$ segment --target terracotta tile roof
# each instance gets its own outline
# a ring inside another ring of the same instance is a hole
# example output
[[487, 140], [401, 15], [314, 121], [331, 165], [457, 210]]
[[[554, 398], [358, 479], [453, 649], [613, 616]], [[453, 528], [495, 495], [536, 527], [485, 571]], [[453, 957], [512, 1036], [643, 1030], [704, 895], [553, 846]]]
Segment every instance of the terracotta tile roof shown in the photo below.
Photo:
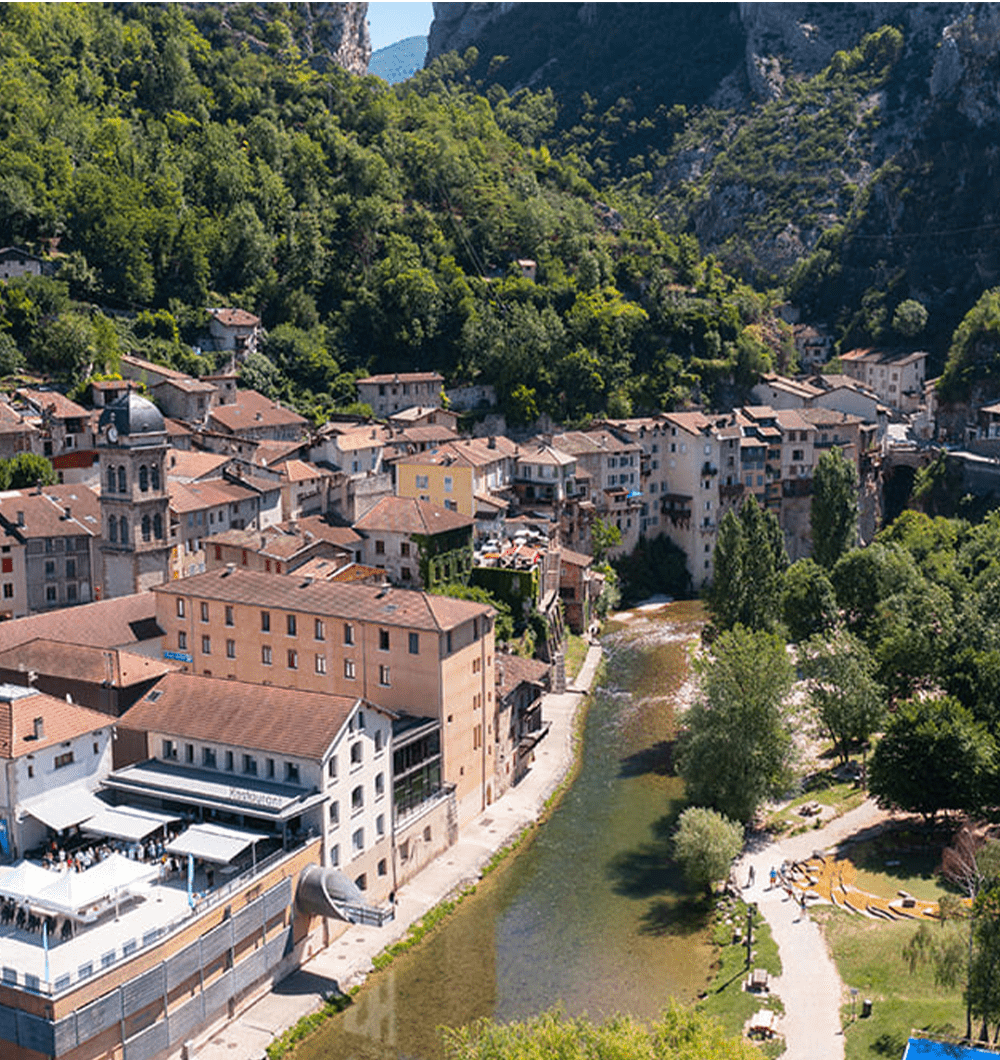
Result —
[[875, 364], [883, 364], [904, 365], [912, 361], [928, 357], [927, 351], [914, 351], [906, 349], [893, 349], [869, 347], [867, 348], [857, 348], [846, 352], [840, 355], [841, 361], [860, 362]]
[[342, 452], [348, 452], [371, 448], [377, 448], [385, 445], [390, 439], [390, 434], [384, 427], [367, 427], [346, 432], [342, 432], [335, 435], [335, 446]]
[[222, 544], [248, 550], [266, 557], [284, 560], [294, 558], [297, 554], [314, 546], [316, 539], [314, 534], [311, 539], [305, 531], [294, 531], [288, 530], [286, 526], [274, 526], [261, 530], [232, 529], [216, 533], [204, 539], [206, 547], [212, 544]]
[[81, 483], [76, 484], [58, 484], [42, 487], [42, 494], [50, 498], [62, 508], [70, 508], [73, 517], [86, 523], [96, 533], [100, 533], [101, 517], [99, 495], [95, 490]]
[[290, 454], [302, 450], [308, 443], [297, 441], [264, 440], [258, 444], [253, 454], [253, 463], [259, 466], [270, 467], [288, 458]]
[[396, 373], [389, 373], [370, 376], [357, 380], [357, 384], [395, 384], [425, 382], [444, 382], [443, 376], [434, 371], [430, 372]]
[[192, 597], [258, 606], [265, 601], [274, 608], [340, 618], [377, 622], [382, 625], [437, 631], [452, 629], [476, 617], [494, 613], [488, 606], [420, 591], [395, 588], [385, 591], [373, 586], [335, 584], [327, 582], [306, 582], [299, 570], [291, 575], [278, 577], [242, 569], [231, 571], [221, 568], [154, 587], [155, 594]]
[[123, 365], [166, 379], [179, 380], [188, 380], [193, 378], [185, 373], [130, 354], [122, 354], [120, 360]]
[[222, 326], [239, 327], [254, 327], [260, 325], [260, 318], [245, 310], [234, 308], [217, 308], [207, 310]]
[[[192, 674], [173, 673], [165, 676], [153, 690], [126, 712], [119, 723], [127, 728], [163, 733], [183, 739], [209, 742], [316, 760], [322, 758], [356, 706], [364, 701], [349, 697], [246, 683]], [[365, 703], [365, 709], [376, 709]]]
[[230, 461], [231, 457], [220, 454], [191, 450], [183, 450], [171, 448], [167, 453], [166, 466], [166, 476], [168, 480], [187, 481], [221, 477], [222, 468]]
[[412, 498], [390, 496], [383, 499], [354, 523], [354, 528], [368, 533], [380, 531], [413, 534], [431, 535], [457, 529], [472, 528], [476, 520], [430, 503]]
[[441, 412], [450, 415], [454, 415], [454, 413], [450, 413], [435, 406], [424, 406], [416, 405], [394, 413], [387, 418], [391, 421], [396, 422], [402, 421], [405, 422], [418, 420], [430, 415]]
[[672, 426], [676, 426], [691, 434], [701, 434], [713, 426], [713, 421], [702, 412], [691, 411], [689, 412], [674, 412], [664, 413], [664, 419]]
[[573, 551], [563, 547], [560, 550], [561, 561], [571, 565], [585, 568], [590, 567], [593, 563], [593, 557], [589, 555]]
[[828, 425], [848, 425], [861, 424], [866, 422], [860, 417], [832, 409], [827, 409], [823, 407], [814, 407], [800, 410], [800, 414], [810, 423], [817, 426]]
[[637, 442], [624, 443], [609, 431], [572, 431], [553, 436], [552, 443], [554, 447], [574, 456], [600, 452], [614, 453], [631, 452], [638, 449]]
[[517, 459], [519, 464], [566, 466], [576, 462], [576, 456], [565, 449], [561, 449], [556, 446], [542, 443], [528, 443], [520, 448]]
[[[352, 550], [361, 543], [362, 539], [351, 527], [334, 524], [322, 515], [304, 517], [297, 520], [297, 528], [303, 532], [311, 532], [318, 538], [343, 548]], [[287, 527], [288, 523], [282, 523], [281, 527]]]
[[216, 387], [212, 383], [191, 377], [184, 376], [178, 377], [172, 376], [168, 378], [151, 384], [150, 389], [154, 390], [162, 386], [173, 387], [187, 393], [203, 393], [210, 394], [215, 393]]
[[275, 470], [281, 472], [283, 478], [290, 482], [306, 481], [318, 478], [330, 477], [332, 472], [305, 461], [293, 459], [285, 461], [275, 466]]
[[496, 683], [500, 697], [505, 697], [515, 690], [522, 683], [542, 684], [547, 680], [550, 668], [546, 663], [512, 654], [499, 652], [495, 655], [496, 671]]
[[400, 463], [417, 466], [447, 466], [451, 464], [458, 464], [477, 468], [486, 467], [502, 459], [516, 457], [519, 453], [519, 447], [504, 436], [495, 436], [491, 447], [489, 440], [482, 438], [469, 438], [445, 444], [432, 452], [424, 452], [401, 458]]
[[29, 388], [20, 388], [15, 393], [43, 413], [49, 411], [57, 418], [78, 418], [87, 419], [90, 415], [89, 411], [59, 392], [51, 390], [41, 390]]
[[0, 401], [0, 433], [14, 433], [37, 432], [37, 427], [28, 421], [5, 401]]
[[40, 637], [0, 652], [0, 669], [25, 673], [30, 671], [98, 684], [106, 682], [115, 687], [126, 687], [161, 676], [178, 668], [177, 664], [129, 652], [89, 645], [68, 643]]
[[192, 435], [192, 430], [185, 424], [178, 420], [167, 417], [164, 417], [165, 426], [168, 437], [182, 437]]
[[[90, 492], [87, 486], [78, 485], [74, 487], [61, 487], [62, 496], [80, 495], [80, 515], [73, 511], [71, 500], [61, 503], [53, 496], [24, 491], [10, 491], [0, 494], [0, 517], [8, 532], [20, 539], [58, 537], [62, 538], [82, 535], [99, 536], [101, 531], [99, 507], [94, 508], [94, 498], [85, 499], [84, 491]], [[71, 511], [71, 518], [66, 518], [64, 508], [68, 506]], [[23, 512], [23, 525], [19, 521], [19, 517]]]
[[818, 387], [811, 383], [805, 381], [792, 379], [775, 374], [763, 374], [762, 383], [770, 386], [776, 390], [784, 392], [806, 399], [817, 396], [823, 392], [822, 388]]
[[461, 440], [459, 434], [448, 426], [441, 424], [412, 426], [399, 429], [393, 435], [391, 440], [394, 442], [400, 439], [410, 442], [417, 443], [448, 442]]
[[212, 479], [192, 483], [168, 482], [168, 489], [170, 497], [170, 509], [179, 514], [242, 501], [254, 497], [255, 493], [251, 490], [222, 479]]
[[325, 579], [331, 582], [346, 584], [360, 582], [369, 582], [378, 585], [385, 577], [385, 570], [358, 563], [351, 563], [329, 572], [324, 565], [333, 561], [315, 559], [302, 566], [301, 572], [307, 575]]
[[210, 411], [209, 416], [210, 421], [233, 433], [254, 428], [282, 426], [295, 426], [305, 429], [308, 425], [308, 420], [293, 411], [286, 409], [253, 390], [239, 390], [236, 403], [217, 406]]
[[[107, 715], [34, 690], [8, 685], [0, 685], [0, 758], [14, 759], [86, 734], [110, 727], [115, 721]], [[41, 718], [43, 722], [43, 734], [40, 739], [35, 738], [35, 718]]]
[[154, 637], [163, 637], [163, 632], [156, 624], [156, 598], [152, 593], [144, 592], [62, 609], [0, 623], [0, 651], [22, 644], [40, 637], [71, 643], [94, 645], [100, 647], [135, 645]]

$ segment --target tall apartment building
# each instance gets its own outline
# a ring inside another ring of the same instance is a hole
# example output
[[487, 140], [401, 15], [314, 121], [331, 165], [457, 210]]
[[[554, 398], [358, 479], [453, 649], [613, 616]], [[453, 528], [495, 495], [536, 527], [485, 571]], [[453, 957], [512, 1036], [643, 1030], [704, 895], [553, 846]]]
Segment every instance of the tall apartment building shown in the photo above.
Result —
[[494, 798], [493, 774], [494, 638], [492, 608], [475, 603], [410, 590], [318, 581], [293, 575], [278, 577], [248, 570], [225, 568], [157, 587], [157, 619], [164, 632], [164, 656], [179, 662], [191, 672], [243, 681], [361, 698], [396, 714], [435, 718], [441, 722], [442, 780], [455, 785], [460, 826], [469, 820]]

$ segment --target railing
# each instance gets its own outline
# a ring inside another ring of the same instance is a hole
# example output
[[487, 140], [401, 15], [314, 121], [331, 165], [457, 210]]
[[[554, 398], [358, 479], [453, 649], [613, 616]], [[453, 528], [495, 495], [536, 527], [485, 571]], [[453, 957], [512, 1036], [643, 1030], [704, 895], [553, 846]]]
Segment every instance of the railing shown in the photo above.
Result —
[[455, 791], [455, 785], [450, 783], [443, 783], [438, 791], [433, 795], [409, 809], [401, 811], [394, 807], [394, 821], [397, 827], [404, 825], [408, 826], [434, 809], [453, 795]]
[[[3, 985], [19, 987], [29, 992], [45, 996], [56, 996], [93, 977], [95, 969], [101, 974], [159, 943], [168, 935], [190, 924], [192, 915], [200, 915], [223, 903], [228, 896], [272, 868], [285, 858], [299, 851], [317, 837], [312, 836], [289, 848], [276, 851], [233, 879], [205, 894], [194, 909], [189, 909], [158, 926], [148, 930], [139, 937], [125, 939], [120, 945], [99, 955], [95, 954], [78, 968], [76, 974], [68, 973], [53, 981], [45, 981], [28, 971], [19, 975], [17, 969], [4, 966], [0, 972]], [[56, 942], [52, 940], [52, 948], [56, 950]]]

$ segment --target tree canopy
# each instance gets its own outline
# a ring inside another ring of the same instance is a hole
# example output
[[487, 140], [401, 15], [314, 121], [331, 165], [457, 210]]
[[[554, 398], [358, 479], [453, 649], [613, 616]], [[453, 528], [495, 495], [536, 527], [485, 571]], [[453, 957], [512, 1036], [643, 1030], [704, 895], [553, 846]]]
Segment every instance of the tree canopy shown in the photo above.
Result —
[[858, 516], [858, 479], [856, 466], [834, 447], [821, 454], [814, 471], [810, 519], [814, 559], [823, 567], [832, 568], [839, 557], [856, 543]]
[[781, 639], [772, 634], [737, 626], [719, 635], [709, 656], [694, 661], [700, 684], [699, 695], [684, 718], [684, 729], [679, 740], [678, 771], [685, 782], [689, 802], [716, 810], [735, 821], [748, 824], [765, 798], [781, 795], [787, 786], [793, 750], [790, 731], [782, 712], [783, 702], [792, 685], [794, 672]]

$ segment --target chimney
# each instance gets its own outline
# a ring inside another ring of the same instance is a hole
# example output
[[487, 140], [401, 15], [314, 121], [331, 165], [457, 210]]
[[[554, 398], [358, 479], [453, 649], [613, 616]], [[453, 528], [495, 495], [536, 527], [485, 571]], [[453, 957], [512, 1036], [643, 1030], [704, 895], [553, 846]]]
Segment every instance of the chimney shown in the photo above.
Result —
[[44, 720], [42, 716], [34, 718], [33, 724], [35, 740], [40, 740], [44, 738]]
[[23, 510], [19, 510], [17, 513], [17, 525], [21, 527], [25, 526], [25, 514]]
[[228, 576], [234, 573], [236, 569], [236, 565], [235, 562], [227, 562], [226, 565], [226, 570], [224, 576]]
[[488, 439], [488, 448], [492, 449], [496, 449], [496, 435], [490, 435]]
[[64, 519], [68, 521], [72, 519], [72, 514], [70, 506], [64, 506]]
[[262, 419], [262, 413], [261, 411], [257, 411], [255, 417], [257, 421], [261, 421]]

